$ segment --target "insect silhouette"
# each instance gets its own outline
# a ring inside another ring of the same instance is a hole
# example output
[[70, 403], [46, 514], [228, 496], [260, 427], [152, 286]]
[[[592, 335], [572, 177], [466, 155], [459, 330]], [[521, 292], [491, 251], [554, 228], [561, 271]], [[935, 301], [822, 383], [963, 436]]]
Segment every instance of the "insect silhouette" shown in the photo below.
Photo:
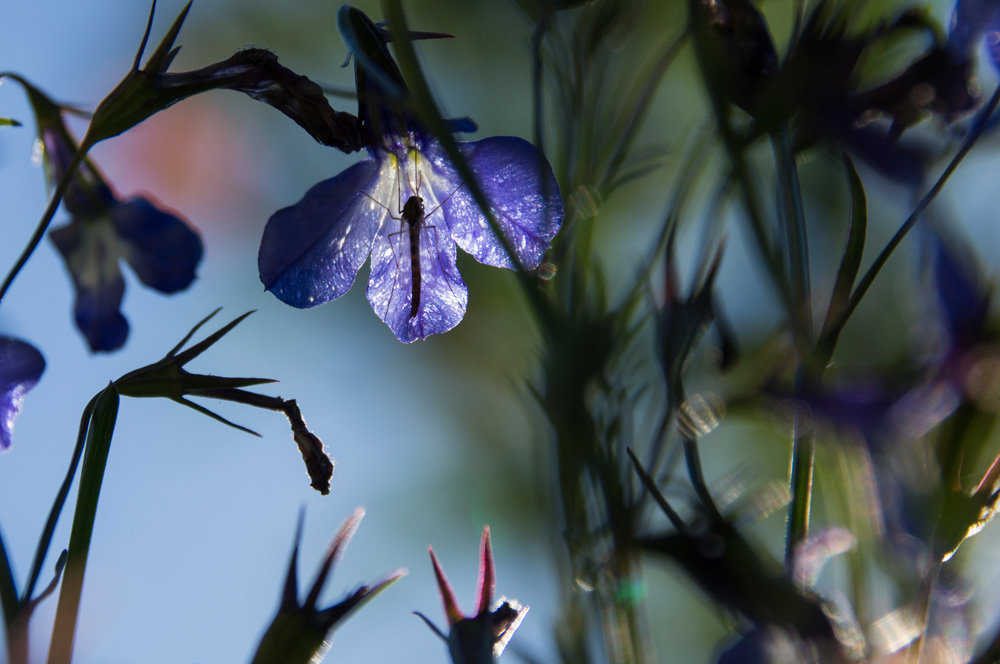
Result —
[[[413, 192], [399, 208], [396, 215], [391, 210], [366, 192], [361, 192], [373, 202], [386, 210], [391, 218], [400, 223], [400, 230], [387, 235], [398, 270], [400, 269], [400, 258], [397, 252], [397, 238], [404, 237], [408, 238], [411, 276], [411, 291], [410, 308], [408, 317], [412, 320], [418, 316], [422, 298], [423, 274], [421, 263], [421, 237], [424, 230], [430, 231], [434, 248], [433, 254], [438, 261], [440, 270], [450, 291], [451, 285], [437, 255], [437, 227], [427, 221], [461, 186], [452, 192], [429, 211], [425, 210], [424, 198], [420, 196], [421, 174], [414, 163], [416, 174], [416, 186], [409, 184], [409, 188]], [[383, 318], [387, 315], [396, 287], [397, 280], [394, 280], [383, 314]], [[397, 169], [397, 190], [401, 202], [402, 198], [402, 189]]]
[[[425, 223], [424, 199], [417, 195], [411, 195], [403, 206], [402, 215], [402, 222], [406, 225], [409, 238], [412, 294], [409, 318], [415, 318], [419, 309], [421, 288], [420, 245], [419, 247], [420, 229]], [[436, 243], [436, 227], [427, 224], [427, 228], [435, 230], [435, 245]], [[403, 234], [402, 230], [388, 236]]]

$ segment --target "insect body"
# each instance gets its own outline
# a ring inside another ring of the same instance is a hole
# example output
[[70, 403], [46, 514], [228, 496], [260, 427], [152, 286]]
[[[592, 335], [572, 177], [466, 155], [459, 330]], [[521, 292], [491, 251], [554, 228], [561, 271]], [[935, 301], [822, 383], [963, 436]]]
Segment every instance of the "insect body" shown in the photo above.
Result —
[[[398, 222], [398, 230], [386, 234], [396, 267], [396, 273], [382, 312], [383, 320], [389, 315], [398, 286], [406, 282], [401, 280], [406, 271], [405, 258], [408, 254], [410, 259], [409, 267], [411, 295], [407, 320], [421, 326], [421, 303], [432, 302], [436, 296], [442, 294], [445, 288], [453, 298], [455, 293], [451, 281], [454, 277], [446, 271], [439, 252], [437, 227], [428, 221], [460, 187], [451, 192], [428, 211], [425, 207], [425, 199], [420, 194], [422, 174], [415, 170], [415, 184], [408, 184], [410, 194], [403, 203], [404, 190], [399, 181], [399, 170], [397, 176], [398, 207], [394, 210], [379, 201], [366, 192], [360, 192], [388, 213], [388, 217]], [[409, 252], [402, 245], [407, 239], [409, 243]], [[422, 266], [421, 253], [427, 253]], [[421, 292], [426, 285], [427, 293]]]
[[425, 213], [423, 197], [413, 195], [408, 198], [402, 210], [402, 221], [406, 223], [409, 239], [412, 293], [409, 317], [415, 318], [419, 309], [421, 288], [420, 246], [419, 242], [420, 230], [424, 222]]

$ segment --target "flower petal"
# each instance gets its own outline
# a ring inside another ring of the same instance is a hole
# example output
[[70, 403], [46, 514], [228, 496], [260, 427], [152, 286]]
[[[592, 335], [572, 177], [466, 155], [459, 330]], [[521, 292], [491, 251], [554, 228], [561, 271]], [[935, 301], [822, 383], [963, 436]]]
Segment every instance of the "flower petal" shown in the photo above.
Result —
[[45, 362], [40, 352], [29, 344], [9, 337], [0, 337], [0, 450], [10, 448], [13, 423], [16, 416], [20, 411], [24, 394], [34, 386], [44, 370]]
[[[458, 144], [491, 204], [493, 213], [522, 265], [529, 270], [537, 267], [562, 222], [564, 211], [558, 185], [548, 164], [532, 144], [518, 137], [490, 137], [479, 141]], [[483, 263], [499, 267], [514, 267], [500, 241], [491, 230], [486, 218], [439, 145], [434, 143], [425, 151], [433, 165], [434, 176], [428, 179], [448, 221], [454, 239], [461, 248]]]
[[[392, 330], [400, 341], [407, 342], [448, 331], [457, 325], [465, 315], [468, 298], [468, 290], [457, 268], [455, 243], [440, 215], [431, 208], [431, 213], [416, 229], [411, 229], [407, 221], [388, 219], [376, 235], [372, 250], [371, 274], [367, 292], [368, 299], [376, 313]], [[418, 245], [419, 258], [417, 266], [411, 266], [411, 242], [414, 238]]]
[[944, 328], [948, 336], [948, 350], [955, 350], [976, 343], [982, 335], [988, 317], [990, 300], [988, 289], [984, 288], [977, 273], [977, 263], [968, 251], [958, 252], [959, 247], [950, 246], [941, 235], [932, 231], [929, 237], [932, 254], [935, 293], [941, 308]]
[[195, 271], [202, 257], [203, 249], [201, 238], [184, 220], [155, 206], [146, 199], [135, 198], [113, 207], [110, 212], [111, 221], [120, 239], [118, 250], [136, 273], [142, 283], [163, 293], [174, 293], [188, 287], [195, 278]]
[[119, 310], [124, 292], [124, 282], [118, 263], [118, 254], [113, 229], [105, 218], [91, 221], [74, 221], [50, 232], [50, 237], [65, 261], [76, 291], [75, 318], [77, 326], [83, 334], [92, 352], [116, 350], [123, 345], [128, 334], [129, 324]]
[[395, 174], [388, 162], [369, 158], [347, 169], [335, 177], [313, 186], [297, 204], [278, 211], [270, 218], [265, 228], [258, 257], [260, 279], [266, 288], [285, 303], [301, 308], [311, 307], [341, 296], [350, 288], [358, 271], [368, 256], [375, 233], [387, 213], [387, 209], [369, 198], [379, 201], [389, 200]]

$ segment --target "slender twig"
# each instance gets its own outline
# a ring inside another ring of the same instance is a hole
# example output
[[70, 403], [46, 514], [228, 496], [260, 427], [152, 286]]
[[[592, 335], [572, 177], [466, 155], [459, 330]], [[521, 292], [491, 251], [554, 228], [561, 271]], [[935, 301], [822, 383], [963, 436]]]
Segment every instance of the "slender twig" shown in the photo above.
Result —
[[66, 474], [54, 501], [42, 532], [36, 551], [27, 583], [22, 594], [22, 604], [30, 601], [33, 591], [38, 579], [54, 533], [55, 528], [69, 492], [85, 445], [86, 435], [95, 404], [99, 395], [95, 395], [87, 404], [81, 417], [76, 444]]
[[85, 573], [101, 488], [118, 410], [119, 396], [112, 384], [101, 391], [95, 401], [87, 432], [81, 477], [70, 535], [66, 564], [52, 631], [48, 664], [71, 664]]
[[869, 268], [856, 287], [841, 317], [842, 321], [848, 319], [860, 303], [882, 268], [897, 247], [917, 222], [922, 214], [942, 190], [950, 177], [978, 140], [987, 127], [989, 119], [1000, 103], [1000, 84], [986, 106], [981, 111], [961, 147], [931, 188], [926, 193]]
[[0, 301], [1, 303], [12, 283], [31, 256], [44, 236], [77, 169], [83, 161], [90, 145], [85, 142], [79, 148], [56, 187], [34, 233], [17, 261], [0, 286]]
[[[794, 308], [789, 314], [797, 355], [796, 360], [795, 397], [801, 398], [808, 379], [808, 366], [812, 351], [812, 328], [810, 270], [806, 226], [798, 174], [788, 128], [783, 126], [772, 139], [774, 145], [781, 198], [783, 204], [791, 291]], [[790, 487], [791, 498], [787, 526], [785, 553], [786, 567], [791, 568], [798, 545], [808, 536], [813, 480], [815, 451], [812, 437], [802, 435], [801, 414], [795, 413], [793, 417]]]

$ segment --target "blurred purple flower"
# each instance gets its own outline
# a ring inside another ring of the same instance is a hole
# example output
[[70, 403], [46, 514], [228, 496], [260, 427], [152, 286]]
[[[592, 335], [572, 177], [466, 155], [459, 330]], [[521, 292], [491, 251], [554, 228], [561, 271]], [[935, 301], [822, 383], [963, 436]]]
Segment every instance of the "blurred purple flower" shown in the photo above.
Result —
[[[188, 287], [195, 278], [195, 271], [203, 252], [201, 238], [184, 220], [159, 208], [144, 197], [119, 200], [93, 164], [85, 159], [72, 176], [62, 202], [71, 217], [69, 223], [50, 232], [49, 236], [67, 264], [76, 292], [75, 321], [92, 351], [112, 351], [121, 347], [127, 338], [129, 326], [120, 309], [125, 286], [118, 259], [124, 259], [144, 284], [163, 293], [174, 293]], [[43, 147], [48, 179], [54, 186], [63, 178], [79, 148], [62, 120], [63, 109], [25, 81], [19, 79], [26, 90], [37, 119], [39, 138]]]
[[955, 53], [967, 58], [979, 45], [979, 41], [984, 38], [994, 67], [1000, 70], [1000, 3], [996, 0], [957, 0], [954, 6], [948, 40], [949, 48]]
[[[367, 296], [374, 310], [403, 343], [451, 330], [464, 317], [469, 293], [456, 265], [456, 244], [480, 262], [499, 267], [532, 269], [537, 267], [563, 220], [563, 205], [552, 170], [536, 147], [517, 137], [494, 137], [457, 145], [488, 201], [491, 212], [515, 255], [510, 257], [440, 143], [431, 136], [405, 105], [406, 86], [385, 45], [390, 36], [359, 11], [345, 5], [337, 18], [355, 59], [361, 133], [366, 137], [369, 158], [312, 187], [298, 203], [274, 213], [265, 227], [258, 259], [259, 275], [265, 287], [285, 303], [304, 309], [340, 297], [350, 289], [361, 266], [372, 256]], [[471, 121], [451, 122], [452, 130], [469, 130]]]
[[969, 256], [958, 252], [959, 247], [951, 246], [937, 231], [929, 235], [934, 288], [940, 308], [941, 322], [945, 336], [945, 356], [950, 356], [970, 350], [984, 339], [990, 300], [990, 293], [976, 269], [978, 263]]
[[466, 617], [462, 614], [453, 591], [433, 550], [429, 549], [430, 555], [449, 625], [449, 633], [446, 635], [421, 613], [417, 613], [437, 635], [447, 642], [453, 664], [489, 664], [500, 656], [529, 609], [515, 601], [504, 598], [491, 610], [495, 581], [495, 573], [489, 527], [485, 526], [481, 540], [478, 597], [479, 601], [475, 615]]
[[26, 392], [33, 387], [45, 369], [45, 361], [40, 352], [31, 345], [19, 340], [8, 337], [0, 337], [0, 451], [9, 448], [11, 444], [13, 423], [15, 418], [20, 411], [23, 398]]

